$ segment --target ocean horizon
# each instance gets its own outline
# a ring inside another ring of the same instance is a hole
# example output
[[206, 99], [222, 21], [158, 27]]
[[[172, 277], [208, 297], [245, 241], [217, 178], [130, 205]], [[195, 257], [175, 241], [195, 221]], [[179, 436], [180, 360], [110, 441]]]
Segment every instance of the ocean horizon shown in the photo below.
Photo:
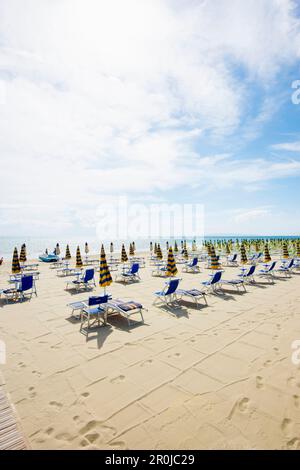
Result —
[[[75, 250], [79, 244], [83, 254], [85, 242], [88, 242], [90, 254], [94, 254], [100, 252], [102, 242], [108, 253], [111, 241], [79, 236], [77, 237], [63, 237], [59, 238], [39, 236], [0, 236], [0, 258], [11, 259], [14, 247], [17, 247], [19, 251], [24, 242], [27, 248], [27, 259], [36, 258], [47, 250], [50, 254], [53, 250], [58, 242], [63, 254], [68, 243], [72, 254], [75, 255]], [[163, 249], [165, 243], [175, 241], [179, 242], [184, 239], [190, 245], [194, 239], [200, 247], [204, 241], [227, 240], [231, 240], [260, 239], [264, 240], [271, 239], [292, 239], [300, 237], [300, 235], [241, 235], [237, 234], [223, 235], [208, 235], [196, 237], [158, 238], [152, 238], [129, 240], [112, 240], [115, 253], [119, 252], [123, 243], [127, 246], [131, 241], [135, 241], [136, 250], [140, 252], [149, 250], [149, 241], [161, 243]]]

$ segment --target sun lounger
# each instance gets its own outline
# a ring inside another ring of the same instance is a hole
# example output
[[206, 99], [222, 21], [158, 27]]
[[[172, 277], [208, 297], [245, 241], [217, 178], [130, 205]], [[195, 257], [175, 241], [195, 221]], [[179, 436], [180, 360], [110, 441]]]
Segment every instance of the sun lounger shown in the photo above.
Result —
[[244, 279], [233, 279], [231, 280], [222, 280], [221, 283], [222, 287], [223, 285], [223, 284], [234, 287], [239, 291], [240, 288], [243, 288], [246, 293], [246, 288], [244, 284]]
[[66, 289], [69, 289], [69, 285], [71, 285], [71, 288], [74, 289], [79, 290], [83, 288], [86, 289], [96, 286], [95, 281], [94, 274], [95, 272], [93, 268], [88, 268], [90, 269], [87, 269], [82, 277], [75, 280], [69, 281], [67, 282]]
[[11, 288], [5, 289], [0, 291], [0, 295], [3, 294], [6, 298], [7, 303], [10, 300], [15, 301], [19, 300], [23, 301], [27, 295], [28, 296], [32, 297], [33, 293], [37, 296], [36, 286], [34, 279], [32, 275], [23, 275], [16, 283], [15, 288]]
[[204, 300], [207, 306], [206, 292], [195, 289], [186, 290], [182, 289], [178, 289], [177, 288], [176, 293], [180, 298], [185, 297], [186, 297], [190, 300], [194, 301], [197, 307], [199, 306], [199, 302], [200, 300]]
[[226, 264], [227, 266], [231, 266], [233, 267], [238, 266], [237, 255], [238, 254], [232, 254], [227, 257]]
[[129, 282], [136, 281], [140, 280], [139, 271], [139, 264], [137, 263], [133, 263], [130, 269], [126, 271], [122, 271], [118, 273], [116, 277], [116, 281], [119, 280], [123, 281], [124, 282]]
[[217, 288], [221, 288], [221, 280], [223, 271], [219, 270], [213, 274], [211, 275], [211, 279], [207, 281], [203, 281], [202, 284], [206, 287], [208, 291], [215, 292], [219, 289]]
[[180, 280], [181, 279], [171, 279], [166, 282], [166, 285], [162, 291], [155, 292], [154, 294], [156, 298], [155, 299], [152, 305], [156, 305], [159, 301], [160, 302], [166, 305], [171, 305], [179, 303], [177, 297], [176, 293]]
[[236, 276], [240, 277], [245, 282], [255, 282], [254, 275], [254, 273], [256, 269], [256, 265], [252, 265], [248, 268], [241, 268], [241, 273]]
[[291, 277], [291, 274], [294, 267], [294, 259], [291, 259], [291, 260], [287, 262], [283, 262], [280, 267], [274, 270], [277, 273], [282, 273], [287, 277]]
[[198, 257], [194, 257], [192, 261], [193, 262], [185, 263], [185, 265], [182, 269], [183, 272], [188, 272], [197, 273], [200, 271], [198, 263]]
[[109, 316], [115, 314], [120, 314], [126, 318], [128, 322], [128, 325], [130, 325], [131, 316], [139, 314], [141, 317], [141, 322], [144, 323], [143, 313], [144, 307], [139, 303], [132, 300], [127, 301], [120, 299], [113, 299], [108, 301], [107, 306], [107, 315]]
[[264, 264], [264, 269], [259, 270], [259, 274], [257, 274], [261, 277], [265, 277], [272, 283], [274, 283], [274, 269], [276, 265], [276, 261], [275, 261], [271, 264]]

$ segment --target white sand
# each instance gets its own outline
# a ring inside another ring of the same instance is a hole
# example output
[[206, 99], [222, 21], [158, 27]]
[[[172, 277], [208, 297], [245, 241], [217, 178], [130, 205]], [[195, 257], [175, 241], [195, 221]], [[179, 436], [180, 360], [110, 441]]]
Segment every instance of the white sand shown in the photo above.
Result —
[[[287, 280], [282, 279], [271, 285], [262, 280], [260, 284], [247, 287], [247, 293], [239, 294], [233, 289], [227, 290], [224, 296], [208, 295], [209, 306], [198, 309], [188, 303], [172, 312], [162, 308], [152, 306], [153, 292], [163, 287], [164, 279], [151, 277], [149, 266], [141, 270], [142, 282], [131, 285], [113, 284], [108, 290], [113, 296], [140, 301], [148, 310], [145, 314], [145, 323], [128, 328], [126, 319], [112, 316], [109, 325], [91, 332], [87, 338], [79, 332], [79, 323], [70, 321], [70, 311], [66, 306], [68, 302], [87, 298], [89, 294], [83, 293], [72, 295], [64, 290], [66, 278], [57, 278], [55, 272], [46, 264], [40, 264], [41, 279], [37, 281], [38, 297], [24, 303], [0, 304], [0, 338], [7, 343], [7, 364], [0, 367], [8, 391], [20, 417], [26, 437], [34, 449], [98, 448], [103, 449], [223, 449], [249, 449], [300, 448], [300, 368], [291, 362], [291, 343], [300, 337], [300, 271]], [[200, 274], [180, 274], [182, 288], [200, 287], [200, 281], [208, 278], [208, 270], [203, 268]], [[7, 263], [0, 267], [0, 288], [5, 287], [11, 265]], [[223, 278], [233, 278], [237, 272], [237, 268], [227, 268]], [[103, 290], [97, 287], [93, 293], [99, 293]]]

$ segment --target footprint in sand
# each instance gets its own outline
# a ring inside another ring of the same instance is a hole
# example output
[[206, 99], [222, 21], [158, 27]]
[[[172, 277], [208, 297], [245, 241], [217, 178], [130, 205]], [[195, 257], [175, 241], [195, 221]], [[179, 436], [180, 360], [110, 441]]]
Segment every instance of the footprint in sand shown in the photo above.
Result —
[[256, 388], [260, 389], [264, 387], [263, 380], [264, 379], [260, 376], [257, 376], [256, 379]]
[[54, 401], [50, 401], [52, 402], [49, 402], [49, 405], [57, 409], [58, 410], [60, 410], [62, 407], [63, 406], [62, 403]]
[[294, 406], [298, 408], [299, 406], [299, 396], [297, 395], [293, 395], [294, 402]]
[[92, 444], [99, 438], [99, 434], [97, 433], [90, 433], [85, 435], [85, 439], [89, 441], [88, 442]]
[[110, 445], [113, 449], [117, 449], [124, 450], [126, 449], [126, 443], [123, 441], [113, 441], [115, 442], [111, 442]]
[[79, 447], [85, 447], [89, 445], [89, 442], [87, 440], [83, 439], [84, 440], [80, 441], [79, 445], [81, 446]]
[[69, 434], [71, 433], [65, 432], [63, 432], [58, 434], [54, 437], [58, 440], [67, 441], [69, 442], [75, 439], [76, 436]]
[[20, 368], [26, 368], [26, 366], [23, 362], [19, 362], [18, 365]]
[[268, 360], [264, 362], [263, 365], [265, 367], [267, 367], [271, 365], [272, 361], [270, 360]]
[[109, 381], [114, 384], [115, 383], [117, 384], [122, 382], [125, 378], [125, 376], [124, 375], [120, 375], [120, 376], [114, 378]]
[[300, 448], [300, 439], [296, 437], [294, 437], [294, 438], [288, 441], [287, 444], [287, 448], [291, 450], [293, 449], [295, 450], [299, 450]]
[[49, 436], [53, 433], [54, 429], [55, 428], [50, 427], [46, 429], [45, 433]]
[[152, 363], [153, 361], [154, 360], [150, 359], [145, 361], [141, 364], [141, 368], [142, 367], [146, 366]]
[[245, 397], [240, 400], [239, 399], [238, 406], [239, 410], [242, 412], [246, 412], [248, 408], [249, 400], [249, 398]]
[[34, 390], [36, 389], [32, 386], [28, 388], [29, 396], [30, 398], [34, 398], [37, 394]]
[[293, 424], [291, 420], [287, 418], [284, 418], [280, 426], [282, 432], [287, 435], [291, 433]]
[[292, 376], [288, 378], [287, 381], [287, 385], [293, 387], [297, 384], [296, 383], [295, 377]]
[[88, 392], [83, 392], [81, 395], [82, 397], [86, 398], [91, 394]]

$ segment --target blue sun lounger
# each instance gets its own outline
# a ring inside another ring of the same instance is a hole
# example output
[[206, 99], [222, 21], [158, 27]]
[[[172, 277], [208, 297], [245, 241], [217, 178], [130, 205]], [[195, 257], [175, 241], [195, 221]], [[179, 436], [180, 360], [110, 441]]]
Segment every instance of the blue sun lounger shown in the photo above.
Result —
[[198, 257], [194, 257], [192, 261], [192, 262], [187, 263], [183, 266], [182, 271], [184, 272], [188, 272], [197, 273], [200, 271], [198, 263]]
[[140, 280], [139, 271], [139, 267], [140, 269], [139, 263], [133, 263], [130, 269], [127, 271], [122, 272], [118, 273], [115, 280], [117, 281], [119, 279], [125, 282], [136, 281]]
[[267, 264], [264, 265], [264, 269], [259, 270], [259, 274], [257, 274], [261, 277], [265, 277], [272, 283], [274, 283], [274, 269], [276, 265], [276, 260], [269, 265]]
[[74, 289], [79, 290], [83, 288], [87, 289], [91, 287], [96, 286], [95, 281], [94, 275], [95, 271], [93, 268], [88, 268], [90, 269], [86, 269], [84, 274], [82, 277], [75, 280], [69, 281], [67, 282], [66, 289], [69, 289], [69, 284], [71, 284], [71, 289]]
[[177, 289], [180, 281], [181, 280], [177, 278], [170, 280], [166, 281], [166, 284], [163, 290], [154, 293], [155, 297], [153, 304], [154, 305], [155, 305], [159, 302], [164, 303], [162, 304], [170, 305], [177, 304], [178, 300], [176, 294]]
[[207, 286], [208, 291], [216, 292], [219, 289], [217, 288], [221, 288], [221, 280], [223, 271], [219, 270], [220, 271], [217, 271], [212, 275], [210, 280], [206, 281], [203, 281], [202, 283], [206, 288]]

